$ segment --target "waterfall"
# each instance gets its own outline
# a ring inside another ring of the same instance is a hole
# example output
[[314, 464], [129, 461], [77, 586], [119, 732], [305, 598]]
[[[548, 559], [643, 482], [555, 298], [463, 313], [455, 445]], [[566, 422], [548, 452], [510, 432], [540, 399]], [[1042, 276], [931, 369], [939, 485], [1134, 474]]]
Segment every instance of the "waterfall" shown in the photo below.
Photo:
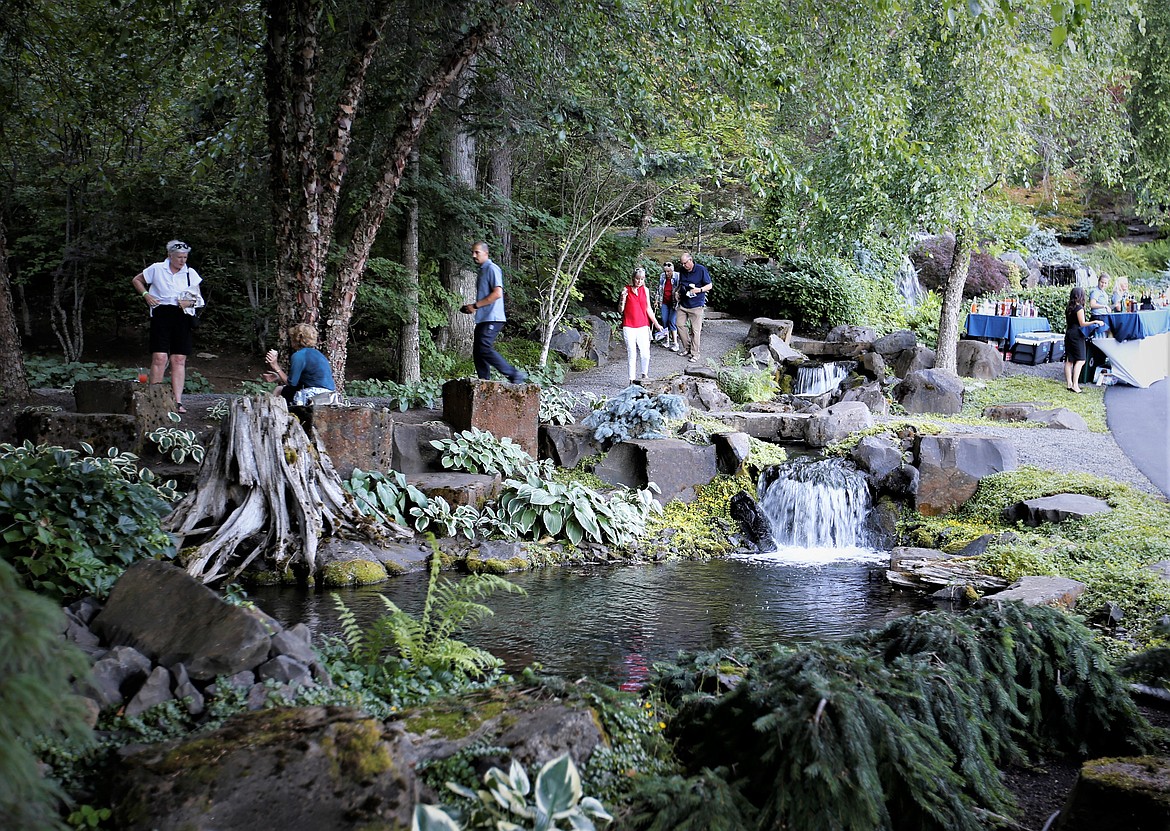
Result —
[[814, 460], [799, 459], [765, 469], [761, 474], [758, 485], [759, 504], [771, 525], [773, 538], [778, 546], [792, 546], [806, 548], [842, 548], [865, 547], [869, 542], [865, 522], [870, 506], [869, 493], [864, 475], [839, 459], [827, 458]]
[[917, 271], [908, 257], [903, 260], [895, 276], [895, 285], [899, 294], [903, 299], [906, 305], [912, 308], [917, 307], [925, 297], [926, 293], [919, 282]]
[[847, 376], [850, 370], [855, 366], [855, 362], [831, 362], [819, 365], [811, 364], [798, 367], [794, 394], [800, 396], [817, 396], [836, 389]]

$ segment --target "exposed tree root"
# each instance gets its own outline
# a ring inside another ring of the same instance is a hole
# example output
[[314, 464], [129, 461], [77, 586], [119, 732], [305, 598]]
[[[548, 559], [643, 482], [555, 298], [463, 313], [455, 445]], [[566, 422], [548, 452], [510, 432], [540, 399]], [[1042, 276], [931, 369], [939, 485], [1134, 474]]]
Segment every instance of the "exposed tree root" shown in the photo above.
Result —
[[331, 536], [385, 543], [387, 530], [396, 537], [411, 538], [412, 532], [392, 523], [379, 523], [360, 513], [315, 434], [310, 438], [297, 418], [290, 416], [284, 398], [260, 395], [236, 399], [208, 450], [193, 491], [182, 500], [164, 523], [164, 528], [178, 537], [179, 548], [196, 545], [182, 557], [188, 572], [208, 584], [225, 576], [231, 580], [262, 555], [275, 570], [303, 566], [309, 574], [318, 572], [317, 552], [321, 540]]

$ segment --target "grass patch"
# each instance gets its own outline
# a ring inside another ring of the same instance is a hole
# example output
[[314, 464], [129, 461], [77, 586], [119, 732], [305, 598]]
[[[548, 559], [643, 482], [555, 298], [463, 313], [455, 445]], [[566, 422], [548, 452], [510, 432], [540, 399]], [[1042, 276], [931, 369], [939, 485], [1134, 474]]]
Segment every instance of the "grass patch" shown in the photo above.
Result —
[[[1027, 467], [983, 478], [974, 497], [955, 513], [938, 518], [907, 514], [903, 521], [904, 539], [910, 544], [955, 551], [983, 534], [1012, 530], [1020, 539], [1012, 544], [993, 546], [975, 562], [982, 571], [1012, 580], [1027, 575], [1061, 576], [1085, 582], [1087, 590], [1078, 602], [1078, 612], [1090, 614], [1107, 602], [1117, 603], [1123, 610], [1122, 637], [1142, 645], [1154, 641], [1153, 625], [1170, 607], [1170, 584], [1146, 567], [1170, 558], [1170, 503], [1123, 484], [1081, 473], [1061, 473]], [[1007, 525], [1001, 512], [1015, 502], [1062, 493], [1084, 494], [1105, 500], [1113, 511], [1040, 528]]]
[[988, 381], [965, 380], [963, 412], [954, 416], [937, 416], [940, 420], [971, 424], [1026, 427], [1040, 427], [1044, 425], [1030, 422], [998, 422], [983, 418], [982, 413], [987, 406], [1020, 402], [1035, 402], [1068, 409], [1081, 415], [1092, 432], [1108, 432], [1103, 388], [1085, 385], [1082, 394], [1071, 393], [1064, 387], [1063, 382], [1029, 375], [1011, 375]]

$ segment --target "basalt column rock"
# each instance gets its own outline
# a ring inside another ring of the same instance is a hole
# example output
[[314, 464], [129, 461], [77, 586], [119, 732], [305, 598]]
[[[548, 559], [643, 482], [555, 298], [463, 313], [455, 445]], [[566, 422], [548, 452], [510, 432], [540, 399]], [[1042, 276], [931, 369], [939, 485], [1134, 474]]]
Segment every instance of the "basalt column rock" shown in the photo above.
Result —
[[475, 379], [457, 379], [446, 382], [443, 388], [443, 418], [458, 432], [474, 427], [491, 433], [498, 438], [509, 437], [535, 459], [539, 453], [539, 422], [540, 388], [533, 384], [513, 384]]

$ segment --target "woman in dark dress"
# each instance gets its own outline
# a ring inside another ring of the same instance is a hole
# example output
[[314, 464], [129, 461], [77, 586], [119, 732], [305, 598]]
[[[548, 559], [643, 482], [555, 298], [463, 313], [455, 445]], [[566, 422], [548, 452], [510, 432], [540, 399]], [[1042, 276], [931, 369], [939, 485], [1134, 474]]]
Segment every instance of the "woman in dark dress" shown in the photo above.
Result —
[[1081, 327], [1092, 325], [1099, 327], [1104, 325], [1103, 321], [1086, 322], [1085, 307], [1086, 297], [1084, 289], [1080, 287], [1074, 287], [1071, 291], [1066, 310], [1065, 349], [1065, 360], [1064, 371], [1067, 390], [1080, 394], [1079, 380], [1080, 374], [1087, 357], [1087, 339]]

